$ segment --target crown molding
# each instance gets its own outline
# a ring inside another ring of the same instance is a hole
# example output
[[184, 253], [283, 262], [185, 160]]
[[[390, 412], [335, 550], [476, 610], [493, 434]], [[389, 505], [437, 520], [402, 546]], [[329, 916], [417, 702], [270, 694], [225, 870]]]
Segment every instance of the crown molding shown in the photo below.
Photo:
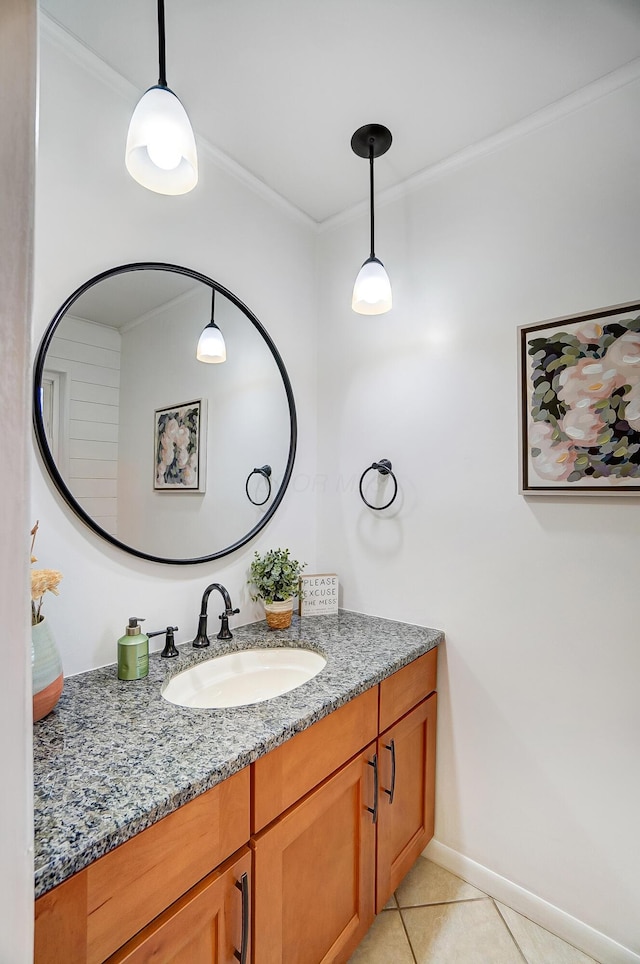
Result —
[[[397, 201], [433, 182], [507, 146], [512, 143], [590, 105], [616, 91], [640, 79], [640, 61], [639, 57], [570, 94], [494, 134], [479, 141], [411, 176], [399, 184], [382, 191], [376, 195], [376, 207]], [[328, 231], [361, 217], [369, 211], [369, 200], [359, 203], [320, 222], [318, 226], [320, 232]]]
[[[120, 97], [128, 101], [133, 107], [142, 93], [133, 83], [103, 61], [95, 52], [62, 26], [53, 18], [41, 10], [39, 14], [39, 35]], [[232, 177], [268, 203], [279, 209], [292, 219], [303, 225], [317, 229], [317, 222], [304, 212], [195, 131], [198, 149], [203, 154], [220, 170]]]
[[[513, 124], [416, 173], [399, 184], [381, 192], [376, 197], [376, 206], [385, 205], [403, 198], [421, 189], [427, 185], [503, 148], [514, 142], [590, 105], [616, 91], [640, 79], [640, 56], [630, 62]], [[240, 182], [255, 194], [299, 223], [320, 233], [331, 230], [362, 217], [368, 210], [368, 201], [363, 201], [323, 220], [318, 222], [197, 133], [198, 148], [219, 169]], [[118, 72], [105, 63], [97, 54], [45, 12], [39, 11], [40, 34], [98, 80], [110, 88], [119, 96], [134, 104], [140, 95], [140, 90]]]
[[134, 101], [140, 94], [135, 85], [105, 63], [96, 53], [44, 11], [39, 9], [39, 35], [77, 64], [121, 97]]

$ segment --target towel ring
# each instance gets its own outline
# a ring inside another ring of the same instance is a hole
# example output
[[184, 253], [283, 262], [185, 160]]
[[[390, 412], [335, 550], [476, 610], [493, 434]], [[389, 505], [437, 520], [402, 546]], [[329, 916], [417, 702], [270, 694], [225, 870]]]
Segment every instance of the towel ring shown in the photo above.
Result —
[[[271, 495], [271, 481], [270, 477], [272, 472], [271, 465], [266, 464], [261, 467], [257, 467], [252, 470], [247, 478], [245, 486], [246, 493], [248, 498], [251, 503], [257, 506], [264, 505], [269, 499]], [[266, 481], [268, 486], [268, 490], [266, 498], [260, 502], [253, 500], [249, 492], [249, 482], [254, 474], [262, 476]]]
[[[390, 460], [382, 458], [379, 462], [375, 462], [364, 471], [360, 479], [359, 486], [360, 495], [365, 505], [374, 510], [379, 511], [388, 508], [394, 501], [397, 495], [398, 489], [398, 485], [396, 477], [392, 470], [392, 464]], [[382, 506], [375, 506], [368, 502], [363, 493], [363, 482], [366, 474], [373, 470], [377, 470], [382, 476], [390, 475], [393, 480], [394, 486], [393, 494], [389, 502]]]

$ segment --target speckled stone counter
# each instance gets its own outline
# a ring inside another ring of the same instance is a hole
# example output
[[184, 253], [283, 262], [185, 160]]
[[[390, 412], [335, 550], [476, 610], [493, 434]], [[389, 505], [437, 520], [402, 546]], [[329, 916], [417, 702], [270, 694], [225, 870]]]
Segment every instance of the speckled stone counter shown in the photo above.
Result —
[[[271, 632], [263, 621], [233, 630], [233, 641], [222, 643], [213, 637], [209, 649], [195, 651], [188, 643], [179, 646], [180, 657], [165, 661], [157, 654], [151, 655], [149, 677], [133, 682], [118, 681], [116, 664], [66, 679], [62, 697], [54, 712], [34, 726], [35, 894], [40, 895], [199, 794], [227, 778], [435, 646], [444, 638], [440, 631], [349, 612], [295, 620], [289, 630]], [[294, 690], [259, 704], [227, 709], [184, 708], [167, 702], [160, 693], [163, 681], [199, 661], [256, 644], [263, 646], [302, 645], [324, 654], [328, 663], [316, 677]]]

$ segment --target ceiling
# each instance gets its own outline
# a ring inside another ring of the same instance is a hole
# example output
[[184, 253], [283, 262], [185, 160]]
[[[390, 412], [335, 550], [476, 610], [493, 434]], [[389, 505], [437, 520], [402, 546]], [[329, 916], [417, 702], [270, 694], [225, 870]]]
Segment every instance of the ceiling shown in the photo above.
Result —
[[[640, 56], [640, 0], [166, 0], [167, 83], [183, 101], [197, 134], [319, 223], [368, 198], [368, 163], [352, 153], [349, 141], [354, 130], [369, 121], [387, 125], [395, 138], [390, 151], [376, 162], [376, 190], [388, 189], [531, 115]], [[142, 92], [158, 80], [156, 0], [41, 0], [41, 9]]]
[[134, 271], [121, 273], [105, 279], [89, 288], [73, 303], [67, 314], [117, 329], [125, 329], [178, 299], [197, 289], [201, 282], [194, 283], [194, 278], [171, 271], [157, 270], [154, 274], [152, 285], [148, 282], [149, 272]]

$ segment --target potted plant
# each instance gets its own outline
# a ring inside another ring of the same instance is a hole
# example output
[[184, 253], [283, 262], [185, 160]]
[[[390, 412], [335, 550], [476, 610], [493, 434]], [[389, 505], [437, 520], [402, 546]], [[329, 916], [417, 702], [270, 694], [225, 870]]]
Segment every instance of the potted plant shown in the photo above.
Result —
[[284, 629], [290, 627], [293, 609], [293, 598], [298, 592], [300, 575], [306, 563], [301, 563], [291, 558], [289, 549], [268, 550], [263, 556], [256, 552], [250, 567], [249, 585], [254, 587], [254, 591], [251, 595], [252, 600], [263, 599], [267, 623], [271, 629]]

